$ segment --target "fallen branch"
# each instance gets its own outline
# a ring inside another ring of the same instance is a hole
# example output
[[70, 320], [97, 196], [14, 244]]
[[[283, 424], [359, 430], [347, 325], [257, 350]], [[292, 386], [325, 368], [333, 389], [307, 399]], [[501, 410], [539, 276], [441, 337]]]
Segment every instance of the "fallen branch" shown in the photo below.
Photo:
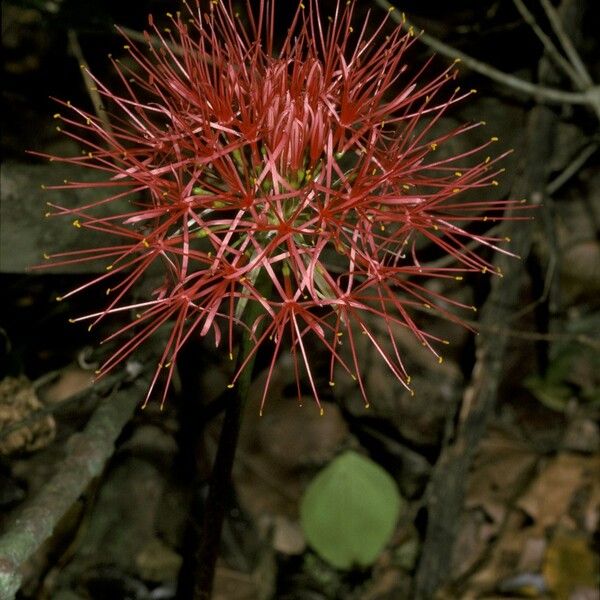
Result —
[[100, 474], [114, 450], [115, 441], [125, 425], [131, 418], [143, 392], [148, 385], [141, 379], [129, 387], [118, 391], [100, 403], [84, 430], [71, 436], [66, 445], [66, 455], [55, 474], [31, 501], [27, 503], [9, 523], [5, 532], [0, 538], [0, 600], [12, 600], [20, 587], [22, 577], [20, 569], [25, 562], [52, 534], [58, 522], [87, 487], [92, 478]]
[[[434, 593], [450, 576], [451, 563], [450, 559], [464, 502], [469, 471], [478, 446], [497, 401], [497, 392], [502, 377], [508, 340], [506, 333], [500, 331], [492, 335], [484, 333], [499, 323], [508, 323], [514, 309], [519, 303], [522, 271], [500, 254], [495, 263], [506, 275], [494, 280], [491, 293], [483, 308], [481, 316], [482, 333], [476, 338], [476, 361], [470, 384], [465, 391], [454, 438], [444, 448], [436, 465], [426, 493], [427, 503], [427, 524], [424, 543], [415, 581], [415, 600], [426, 600], [434, 597]], [[546, 170], [551, 153], [555, 116], [549, 109], [540, 106], [533, 109], [529, 121], [523, 173], [511, 196], [518, 197], [542, 198], [547, 178]], [[523, 258], [528, 255], [533, 237], [529, 228], [518, 222], [508, 222], [504, 231], [512, 240], [511, 249]]]
[[[509, 323], [517, 311], [520, 299], [521, 271], [500, 254], [494, 263], [506, 276], [494, 280], [491, 292], [482, 310], [481, 318], [482, 332], [476, 340], [476, 360], [470, 384], [464, 393], [462, 405], [452, 434], [448, 435], [425, 494], [427, 523], [422, 551], [415, 579], [415, 600], [427, 600], [434, 597], [436, 592], [451, 576], [452, 554], [466, 495], [468, 477], [477, 449], [496, 406], [508, 345], [507, 331], [499, 331], [494, 334], [485, 334], [492, 328]], [[529, 114], [521, 170], [511, 193], [512, 198], [530, 198], [534, 204], [541, 205], [541, 212], [549, 209], [542, 205], [548, 188], [548, 168], [555, 148], [557, 116], [545, 106], [536, 106]], [[512, 250], [525, 259], [530, 251], [532, 240], [531, 231], [521, 223], [506, 221], [504, 233], [512, 239]], [[565, 12], [577, 5], [564, 0], [562, 6]], [[547, 58], [542, 58], [541, 71], [547, 70]], [[550, 217], [542, 213], [540, 220]]]

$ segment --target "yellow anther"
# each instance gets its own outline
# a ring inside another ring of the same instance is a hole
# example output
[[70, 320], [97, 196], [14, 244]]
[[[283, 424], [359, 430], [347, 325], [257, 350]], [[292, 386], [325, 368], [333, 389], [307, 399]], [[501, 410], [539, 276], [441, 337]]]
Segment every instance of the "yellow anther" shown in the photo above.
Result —
[[511, 238], [507, 236], [503, 239], [506, 240], [504, 241], [511, 242]]
[[329, 381], [329, 385], [330, 387], [334, 387], [335, 386], [335, 382], [333, 381]]
[[232, 389], [234, 386], [234, 384], [232, 383], [230, 384], [228, 384], [227, 387], [228, 389]]
[[148, 248], [150, 246], [146, 239], [144, 239], [146, 238], [142, 239], [142, 243], [144, 246], [144, 247]]
[[130, 48], [130, 46], [129, 45], [125, 45], [124, 44], [123, 49], [129, 50]]
[[61, 118], [61, 117], [60, 113], [55, 113], [53, 116], [54, 120], [55, 119]]
[[463, 280], [463, 276], [456, 276], [455, 279], [457, 281], [461, 281]]
[[454, 193], [456, 193], [460, 192], [460, 189], [459, 188], [455, 188], [451, 191]]
[[497, 180], [493, 180], [491, 183], [491, 185], [496, 186], [500, 185], [499, 184]]
[[77, 228], [81, 228], [81, 224], [79, 220], [77, 219], [72, 222], [72, 225]]
[[321, 407], [319, 412], [320, 416], [323, 416], [324, 414], [324, 409]]
[[499, 140], [500, 139], [496, 136], [494, 136], [490, 138], [490, 141], [495, 142]]
[[443, 358], [444, 357], [440, 356], [438, 358], [438, 363], [441, 364], [443, 363]]
[[458, 177], [462, 176], [462, 172], [458, 171], [457, 171], [453, 174]]

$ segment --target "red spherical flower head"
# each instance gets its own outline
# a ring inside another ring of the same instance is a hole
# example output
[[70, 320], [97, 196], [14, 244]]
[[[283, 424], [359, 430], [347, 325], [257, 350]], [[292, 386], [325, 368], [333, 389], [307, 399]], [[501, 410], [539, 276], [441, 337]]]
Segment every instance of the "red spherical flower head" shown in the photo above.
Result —
[[[415, 69], [406, 53], [416, 37], [398, 27], [388, 32], [387, 16], [379, 25], [352, 22], [354, 2], [339, 4], [327, 20], [321, 18], [316, 0], [300, 2], [284, 41], [275, 49], [275, 0], [262, 0], [239, 16], [230, 1], [214, 0], [205, 12], [197, 5], [169, 17], [169, 27], [157, 28], [152, 19], [144, 48], [127, 39], [128, 66], [113, 61], [123, 85], [117, 93], [96, 80], [97, 88], [112, 107], [110, 128], [95, 116], [64, 102], [68, 115], [56, 114], [67, 134], [86, 148], [82, 156], [54, 159], [96, 170], [98, 182], [71, 182], [54, 188], [104, 188], [103, 200], [74, 208], [52, 205], [54, 215], [70, 215], [77, 227], [105, 232], [115, 242], [100, 248], [50, 256], [61, 264], [105, 260], [107, 272], [66, 295], [110, 281], [108, 306], [102, 311], [81, 318], [96, 321], [123, 310], [137, 314], [133, 322], [112, 334], [126, 340], [100, 370], [108, 373], [166, 323], [172, 328], [148, 395], [165, 369], [163, 402], [178, 353], [190, 336], [212, 334], [218, 346], [224, 333], [233, 357], [233, 328], [240, 326], [255, 344], [233, 378], [232, 386], [257, 349], [268, 342], [272, 353], [261, 408], [279, 355], [284, 349], [292, 355], [298, 382], [305, 377], [320, 408], [319, 391], [311, 365], [309, 347], [318, 341], [331, 357], [330, 385], [336, 364], [356, 380], [366, 401], [355, 335], [364, 333], [395, 376], [406, 388], [410, 383], [392, 333], [399, 327], [407, 328], [437, 356], [437, 338], [420, 329], [410, 313], [424, 305], [456, 320], [442, 305], [458, 304], [436, 294], [423, 284], [424, 278], [461, 278], [464, 272], [492, 270], [492, 265], [473, 251], [474, 242], [503, 252], [496, 237], [470, 232], [469, 222], [500, 218], [513, 201], [487, 201], [484, 193], [501, 170], [483, 150], [495, 139], [455, 156], [440, 152], [445, 143], [481, 124], [469, 124], [439, 135], [435, 124], [450, 105], [470, 95], [450, 82], [457, 76], [454, 64], [431, 78], [429, 63]], [[148, 298], [134, 303], [127, 299], [146, 270], [157, 264], [164, 270], [164, 283]], [[436, 269], [420, 262], [417, 248], [425, 240], [453, 258], [454, 266]], [[387, 351], [370, 327], [374, 317], [381, 319], [394, 351]], [[463, 199], [466, 190], [480, 190], [479, 198]], [[96, 209], [111, 204], [110, 217]]]

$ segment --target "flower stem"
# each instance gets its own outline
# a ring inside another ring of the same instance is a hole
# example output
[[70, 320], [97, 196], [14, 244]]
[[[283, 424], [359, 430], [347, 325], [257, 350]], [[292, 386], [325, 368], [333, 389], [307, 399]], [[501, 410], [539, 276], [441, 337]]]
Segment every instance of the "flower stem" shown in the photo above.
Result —
[[[252, 380], [252, 373], [255, 360], [255, 354], [248, 362], [236, 383], [235, 387], [228, 391], [227, 405], [211, 476], [210, 487], [204, 510], [202, 530], [202, 539], [196, 557], [196, 567], [193, 596], [194, 600], [210, 600], [212, 592], [217, 560], [219, 552], [221, 535], [231, 483], [232, 470], [241, 426], [243, 410], [247, 400]], [[241, 339], [237, 360], [236, 372], [244, 362], [253, 348], [251, 336], [246, 332]], [[244, 320], [249, 326], [258, 315], [259, 308], [258, 303], [248, 303]]]

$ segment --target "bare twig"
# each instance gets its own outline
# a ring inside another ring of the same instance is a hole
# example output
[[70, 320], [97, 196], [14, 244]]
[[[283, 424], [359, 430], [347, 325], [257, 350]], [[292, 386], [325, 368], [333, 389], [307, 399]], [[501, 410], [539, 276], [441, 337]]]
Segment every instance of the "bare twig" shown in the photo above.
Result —
[[473, 321], [464, 321], [468, 324], [472, 325], [482, 332], [499, 334], [516, 338], [534, 341], [567, 342], [575, 342], [596, 350], [600, 350], [600, 341], [583, 334], [566, 332], [562, 333], [557, 332], [553, 333], [542, 333], [535, 331], [525, 331], [497, 325], [487, 325]]
[[566, 31], [563, 25], [561, 17], [549, 0], [540, 0], [541, 4], [560, 43], [571, 64], [577, 73], [582, 83], [579, 87], [584, 90], [588, 97], [590, 105], [600, 120], [600, 86], [595, 86], [594, 82], [582, 60], [571, 38]]
[[525, 22], [529, 25], [543, 45], [548, 57], [552, 59], [557, 66], [562, 69], [564, 73], [568, 76], [576, 87], [581, 90], [588, 87], [577, 71], [561, 54], [551, 39], [542, 29], [538, 24], [534, 16], [529, 10], [522, 0], [512, 0]]
[[84, 431], [73, 435], [67, 443], [67, 454], [61, 462], [56, 472], [31, 501], [11, 521], [0, 540], [0, 599], [7, 600], [13, 599], [21, 584], [22, 575], [21, 567], [25, 562], [53, 532], [58, 522], [86, 488], [92, 478], [100, 474], [106, 462], [113, 452], [115, 441], [135, 410], [146, 384], [140, 381], [129, 388], [115, 393], [113, 397], [101, 403], [90, 419]]
[[[596, 87], [591, 87], [584, 92], [570, 92], [533, 83], [504, 72], [490, 65], [472, 57], [428, 34], [423, 32], [418, 35], [421, 41], [436, 51], [450, 58], [459, 59], [466, 65], [473, 70], [497, 82], [523, 93], [533, 96], [540, 101], [545, 101], [549, 103], [563, 103], [577, 105], [587, 105], [595, 108], [600, 93]], [[390, 17], [395, 21], [403, 26], [407, 31], [414, 30], [414, 26], [394, 10]], [[394, 8], [392, 4], [386, 0], [373, 0], [380, 6], [390, 11]]]
[[104, 129], [108, 134], [112, 133], [112, 129], [103, 104], [102, 100], [95, 83], [89, 73], [89, 66], [84, 56], [75, 31], [69, 28], [68, 35], [69, 49], [80, 65], [82, 75], [87, 91], [92, 103], [94, 110]]
[[588, 88], [593, 86], [593, 81], [570, 38], [563, 26], [561, 18], [556, 10], [549, 0], [540, 0], [543, 8], [557, 37], [572, 65], [579, 75], [583, 83], [584, 87]]
[[77, 35], [73, 29], [69, 29], [68, 33], [69, 43], [69, 49], [79, 64], [87, 92], [89, 94], [94, 110], [104, 129], [108, 133], [112, 133], [112, 129], [109, 121], [96, 84], [90, 75], [90, 69], [81, 49]]
[[166, 46], [175, 54], [179, 56], [183, 56], [184, 52], [182, 47], [176, 44], [166, 41], [161, 40], [159, 37], [146, 33], [137, 31], [124, 26], [118, 26], [118, 30], [126, 35], [130, 40], [148, 44], [155, 48], [160, 48]]
[[558, 176], [548, 183], [546, 190], [547, 194], [551, 195], [558, 191], [568, 180], [579, 172], [579, 171], [591, 156], [597, 151], [600, 146], [599, 142], [592, 142], [592, 143], [584, 147]]
[[[415, 600], [429, 600], [449, 576], [449, 557], [453, 548], [466, 491], [466, 481], [478, 445], [486, 430], [487, 423], [496, 403], [498, 389], [502, 375], [508, 340], [507, 335], [486, 333], [491, 327], [508, 322], [519, 301], [521, 282], [520, 272], [502, 254], [494, 262], [505, 274], [504, 278], [495, 278], [492, 283], [492, 291], [481, 312], [482, 333], [476, 338], [476, 360], [470, 384], [465, 390], [454, 437], [449, 438], [436, 464], [426, 493], [427, 503], [427, 529], [415, 580]], [[533, 109], [529, 122], [522, 175], [511, 195], [515, 197], [530, 197], [533, 192], [544, 193], [546, 170], [552, 147], [554, 113], [541, 105]], [[506, 221], [505, 231], [512, 239], [512, 249], [522, 257], [527, 257], [532, 241], [531, 231], [520, 222]]]

